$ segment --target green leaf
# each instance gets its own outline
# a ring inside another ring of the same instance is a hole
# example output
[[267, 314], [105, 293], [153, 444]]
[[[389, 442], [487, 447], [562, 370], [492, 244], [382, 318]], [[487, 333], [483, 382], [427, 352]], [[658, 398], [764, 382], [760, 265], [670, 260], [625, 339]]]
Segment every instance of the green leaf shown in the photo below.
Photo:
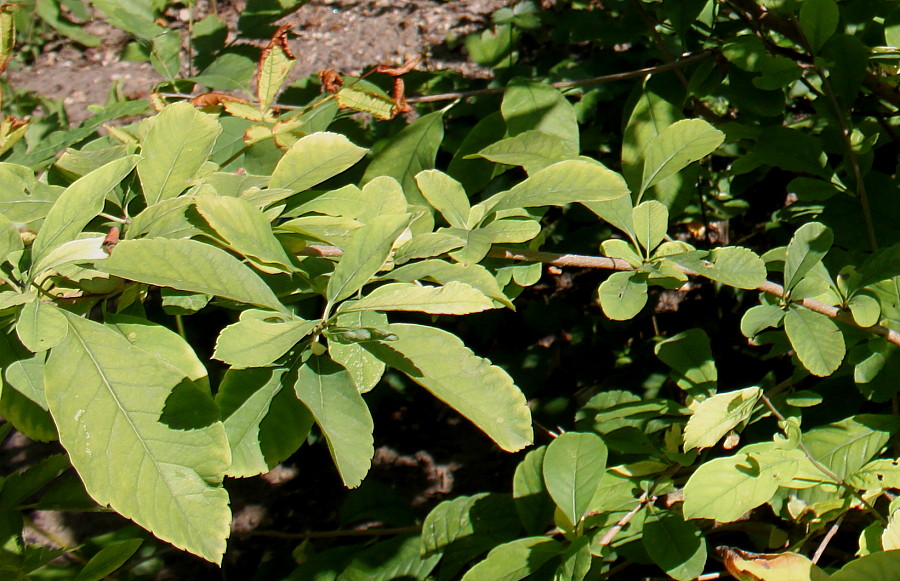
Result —
[[461, 184], [446, 174], [436, 170], [426, 170], [415, 175], [415, 180], [422, 195], [427, 202], [442, 215], [449, 225], [456, 228], [467, 229], [470, 210], [469, 200]]
[[267, 472], [286, 459], [304, 443], [314, 422], [313, 418], [307, 409], [296, 397], [289, 383], [295, 377], [285, 368], [255, 368], [251, 369], [230, 369], [226, 372], [216, 395], [216, 403], [220, 410], [232, 456], [232, 462], [225, 474], [234, 477], [249, 477]]
[[477, 264], [466, 265], [439, 260], [422, 260], [397, 268], [385, 274], [382, 278], [396, 280], [404, 282], [423, 281], [432, 281], [444, 285], [454, 281], [462, 282], [476, 288], [489, 297], [511, 308], [512, 304], [503, 293], [496, 280], [485, 267]]
[[527, 577], [538, 570], [542, 565], [564, 551], [563, 545], [553, 539], [545, 537], [529, 537], [505, 543], [493, 549], [484, 560], [478, 563], [463, 576], [462, 581], [518, 581]]
[[98, 263], [95, 268], [104, 272], [141, 283], [218, 296], [236, 301], [283, 311], [283, 307], [267, 285], [250, 269], [225, 251], [197, 241], [186, 239], [174, 240], [159, 238], [122, 241], [118, 243], [109, 258]]
[[313, 356], [298, 371], [294, 389], [297, 397], [310, 411], [325, 437], [331, 455], [346, 487], [354, 488], [360, 484], [368, 471], [374, 454], [373, 435], [374, 424], [368, 407], [346, 371], [328, 358]]
[[105, 259], [109, 255], [104, 247], [105, 237], [101, 236], [68, 241], [54, 248], [42, 256], [38, 262], [34, 263], [31, 270], [36, 279], [43, 273], [52, 269], [57, 269], [62, 266], [73, 263], [82, 263]]
[[142, 140], [141, 158], [136, 166], [146, 202], [149, 207], [162, 200], [173, 198], [185, 190], [208, 158], [215, 142], [222, 129], [215, 117], [201, 112], [187, 102], [179, 102], [169, 106], [158, 115], [145, 121], [150, 126]]
[[764, 261], [752, 251], [743, 247], [720, 247], [712, 250], [708, 255], [705, 251], [695, 251], [666, 256], [666, 260], [669, 260], [699, 275], [736, 288], [749, 289], [755, 289], [765, 282], [767, 273]]
[[900, 420], [893, 416], [881, 415], [859, 414], [831, 424], [814, 428], [803, 434], [802, 440], [815, 458], [826, 466], [841, 479], [855, 473], [880, 452], [893, 433], [900, 429]]
[[791, 480], [798, 470], [800, 461], [806, 458], [800, 450], [776, 450], [772, 444], [756, 444], [746, 447], [735, 456], [713, 459], [699, 466], [690, 477], [684, 489], [684, 516], [689, 519], [700, 518], [714, 519], [724, 523], [737, 521], [747, 512], [771, 499], [780, 485]]
[[457, 315], [473, 313], [495, 308], [494, 303], [479, 290], [465, 283], [452, 281], [443, 286], [424, 286], [408, 283], [392, 283], [381, 286], [359, 300], [342, 304], [338, 312], [345, 313], [363, 310], [386, 311], [416, 311], [432, 314], [442, 314]]
[[131, 539], [113, 543], [103, 548], [88, 561], [76, 577], [74, 581], [99, 581], [104, 579], [123, 565], [138, 549], [142, 543], [142, 539]]
[[43, 257], [55, 248], [66, 242], [74, 240], [84, 227], [102, 211], [107, 194], [129, 174], [138, 162], [139, 156], [129, 156], [111, 162], [93, 171], [71, 184], [62, 194], [47, 214], [38, 234], [32, 244], [31, 255], [33, 264], [39, 263]]
[[723, 143], [725, 135], [702, 119], [686, 119], [674, 123], [663, 130], [647, 144], [644, 154], [643, 173], [639, 197], [652, 186], [676, 174], [691, 163], [699, 160], [713, 152]]
[[542, 446], [528, 452], [516, 468], [513, 480], [513, 496], [519, 517], [527, 533], [534, 535], [544, 532], [552, 520], [554, 509], [554, 504], [550, 499], [543, 478], [543, 463], [546, 451], [546, 446]]
[[435, 111], [419, 118], [406, 127], [375, 155], [367, 168], [362, 181], [366, 183], [380, 176], [391, 176], [403, 185], [403, 190], [409, 203], [419, 205], [425, 205], [425, 201], [418, 189], [415, 178], [421, 171], [434, 168], [437, 152], [444, 135], [443, 118], [443, 111]]
[[650, 200], [637, 205], [633, 210], [633, 225], [636, 238], [643, 248], [650, 254], [665, 237], [668, 229], [668, 209], [662, 204], [654, 200]]
[[652, 559], [658, 565], [671, 577], [679, 581], [689, 581], [699, 576], [704, 570], [707, 559], [707, 550], [705, 537], [697, 527], [683, 520], [675, 513], [665, 512], [647, 520], [644, 525], [642, 542], [645, 549]]
[[26, 303], [20, 312], [16, 325], [16, 332], [20, 340], [25, 347], [34, 353], [45, 351], [57, 345], [64, 340], [68, 331], [68, 325], [66, 317], [60, 310], [37, 298]]
[[778, 125], [766, 128], [758, 135], [756, 147], [752, 150], [752, 154], [766, 164], [781, 168], [787, 171], [813, 175], [828, 179], [832, 173], [825, 167], [824, 154], [821, 142], [810, 134]]
[[195, 198], [188, 196], [181, 197], [165, 200], [146, 208], [133, 218], [131, 223], [125, 231], [125, 239], [133, 239], [144, 235], [149, 238], [182, 238], [189, 237], [198, 232], [197, 228], [191, 223], [185, 214], [188, 208], [193, 205]]
[[900, 6], [896, 6], [886, 14], [884, 21], [884, 28], [886, 44], [892, 47], [900, 47]]
[[576, 525], [580, 522], [588, 508], [600, 481], [606, 471], [607, 449], [602, 439], [594, 433], [567, 432], [562, 434], [551, 442], [544, 457], [542, 469], [545, 484], [551, 497], [570, 523]]
[[817, 53], [826, 42], [837, 30], [840, 17], [839, 8], [834, 0], [804, 0], [799, 10], [799, 24], [813, 54]]
[[554, 581], [583, 581], [591, 569], [591, 565], [593, 558], [589, 547], [591, 540], [588, 536], [584, 536], [575, 539], [566, 549], [561, 558], [561, 562], [557, 569], [554, 577]]
[[784, 319], [784, 327], [791, 344], [804, 367], [812, 374], [821, 377], [830, 375], [837, 370], [844, 358], [846, 351], [843, 334], [835, 323], [827, 316], [803, 309], [795, 308], [788, 311]]
[[617, 272], [610, 275], [599, 287], [598, 295], [601, 306], [605, 315], [612, 320], [628, 320], [637, 315], [643, 308], [647, 301], [647, 285], [640, 273], [633, 272]]
[[326, 297], [330, 305], [347, 298], [363, 287], [381, 268], [388, 257], [394, 242], [410, 222], [410, 214], [389, 214], [375, 217], [362, 227], [354, 231], [350, 243], [344, 248], [344, 252], [328, 283]]
[[4, 215], [0, 213], [0, 262], [4, 262], [11, 253], [22, 250], [24, 245], [18, 228], [11, 220]]
[[257, 97], [260, 111], [265, 111], [271, 106], [282, 87], [295, 62], [295, 58], [285, 50], [287, 42], [285, 34], [272, 40], [263, 52], [259, 68], [257, 80]]
[[694, 328], [677, 334], [654, 345], [654, 351], [657, 357], [676, 372], [676, 380], [678, 387], [684, 390], [691, 390], [696, 394], [706, 395], [715, 392], [717, 380], [717, 369], [712, 354], [709, 338], [702, 329]]
[[900, 461], [891, 459], [877, 459], [870, 462], [858, 470], [852, 473], [846, 480], [848, 485], [861, 490], [881, 490], [895, 488], [900, 488]]
[[415, 259], [435, 257], [460, 248], [465, 245], [466, 241], [459, 237], [445, 233], [432, 232], [417, 235], [394, 251], [394, 264], [401, 265]]
[[845, 565], [838, 571], [832, 574], [828, 581], [893, 581], [900, 563], [900, 551], [883, 551], [868, 555], [862, 558], [854, 560]]
[[315, 321], [296, 320], [273, 322], [268, 322], [261, 319], [249, 318], [225, 327], [218, 336], [213, 357], [236, 368], [261, 367], [271, 364], [285, 354], [297, 343], [312, 332], [319, 322]]
[[508, 191], [498, 195], [491, 211], [496, 212], [507, 209], [549, 206], [562, 206], [577, 202], [598, 202], [611, 200], [628, 195], [629, 191], [621, 176], [597, 163], [578, 159], [559, 162], [537, 172]]
[[185, 377], [204, 386], [208, 394], [209, 389], [206, 369], [194, 351], [184, 338], [175, 332], [161, 325], [155, 324], [143, 318], [119, 314], [106, 313], [105, 318], [106, 322], [122, 334], [131, 344], [144, 350], [157, 358], [163, 363], [174, 367], [183, 373]]
[[[356, 342], [344, 343], [333, 339], [327, 328], [324, 334], [328, 340], [328, 351], [331, 358], [347, 370], [360, 393], [370, 392], [381, 379], [385, 370], [385, 364]], [[343, 329], [380, 328], [387, 325], [388, 321], [386, 314], [370, 311], [338, 314], [335, 320], [335, 326]]]
[[[91, 34], [81, 27], [72, 24], [66, 19], [61, 17], [60, 6], [59, 2], [52, 0], [38, 0], [34, 5], [35, 11], [42, 21], [53, 27], [56, 31], [77, 43], [87, 47], [96, 47], [101, 45], [102, 41], [98, 36]], [[5, 53], [0, 52], [0, 61], [5, 63], [10, 53]]]
[[870, 291], [863, 291], [853, 295], [848, 302], [848, 306], [855, 322], [862, 327], [870, 327], [878, 323], [881, 317], [881, 306], [877, 297]]
[[108, 504], [119, 513], [145, 527], [158, 537], [215, 563], [221, 562], [231, 518], [227, 493], [220, 485], [230, 459], [224, 428], [219, 422], [189, 430], [173, 430], [158, 420], [173, 389], [185, 379], [183, 373], [129, 342], [117, 332], [105, 326], [68, 314], [69, 329], [66, 339], [52, 350], [45, 369], [47, 398], [51, 413], [58, 427], [61, 443], [65, 447], [89, 494], [100, 504]]
[[520, 528], [508, 494], [494, 493], [482, 493], [471, 496], [464, 496], [442, 502], [429, 513], [422, 526], [422, 549], [424, 556], [441, 555], [441, 578], [453, 577], [457, 571], [477, 556], [502, 543], [511, 541], [518, 537]]
[[238, 253], [263, 263], [276, 265], [283, 271], [292, 271], [291, 260], [282, 246], [272, 232], [272, 227], [263, 212], [244, 199], [229, 197], [200, 196], [196, 200], [196, 206], [198, 211], [225, 243]]
[[701, 449], [712, 447], [725, 435], [740, 424], [748, 419], [753, 412], [757, 402], [762, 394], [762, 390], [758, 387], [751, 387], [743, 389], [715, 395], [703, 400], [694, 410], [686, 425], [683, 436], [685, 453], [695, 448]]
[[577, 143], [538, 130], [528, 130], [511, 137], [497, 141], [480, 150], [476, 155], [500, 164], [521, 166], [530, 175], [558, 162], [578, 157]]
[[421, 542], [418, 536], [402, 536], [390, 540], [378, 542], [355, 555], [340, 576], [340, 581], [426, 581], [434, 578], [429, 575], [441, 558], [439, 555], [424, 557], [421, 553]]
[[635, 191], [639, 189], [644, 161], [643, 154], [648, 144], [661, 132], [667, 127], [683, 118], [681, 108], [664, 99], [648, 87], [645, 82], [643, 89], [630, 114], [623, 133], [622, 152], [621, 158], [623, 175], [631, 189]]
[[303, 191], [339, 174], [357, 163], [365, 155], [366, 150], [353, 144], [343, 135], [327, 132], [320, 132], [305, 136], [292, 145], [275, 167], [269, 182], [269, 189], [282, 188], [295, 192]]
[[817, 222], [810, 222], [797, 229], [787, 247], [784, 269], [784, 288], [789, 291], [800, 282], [810, 270], [818, 264], [828, 252], [833, 244], [834, 236], [831, 229]]
[[161, 27], [155, 23], [156, 12], [152, 3], [148, 2], [132, 2], [124, 3], [113, 0], [92, 0], [92, 4], [101, 10], [112, 25], [128, 32], [141, 39], [148, 40], [159, 34]]
[[150, 49], [150, 62], [153, 67], [158, 73], [171, 82], [175, 82], [175, 79], [179, 76], [181, 65], [180, 53], [182, 49], [182, 40], [181, 33], [176, 30], [164, 30], [162, 33], [157, 35], [152, 39]]
[[764, 330], [771, 327], [779, 327], [786, 313], [783, 309], [775, 305], [757, 305], [747, 310], [744, 314], [741, 320], [741, 331], [744, 336], [752, 339], [758, 334]]
[[390, 366], [402, 372], [476, 425], [506, 451], [518, 451], [533, 442], [531, 415], [522, 392], [515, 386], [511, 377], [500, 368], [492, 365], [488, 360], [475, 356], [456, 336], [437, 328], [408, 324], [390, 324], [385, 329], [399, 337], [396, 341], [374, 344], [363, 344], [376, 356]]
[[527, 242], [537, 237], [541, 230], [541, 226], [539, 222], [530, 218], [518, 217], [510, 217], [508, 218], [494, 220], [479, 230], [485, 233], [495, 243], [507, 244], [514, 243], [522, 243]]
[[[6, 387], [18, 392], [32, 402], [36, 404], [43, 410], [48, 409], [44, 387], [43, 374], [46, 353], [35, 353], [29, 357], [25, 357], [12, 361], [5, 366], [4, 373], [4, 378], [7, 383]], [[13, 351], [16, 347], [11, 347], [8, 356], [12, 357], [16, 355]], [[9, 348], [7, 343], [4, 348]]]
[[643, 265], [644, 261], [639, 252], [632, 244], [624, 240], [616, 238], [612, 238], [603, 241], [601, 244], [602, 253], [609, 258], [615, 258], [622, 259], [629, 263], [633, 268], [638, 269]]
[[610, 224], [628, 235], [631, 239], [635, 239], [636, 235], [634, 231], [633, 214], [633, 207], [631, 197], [626, 195], [609, 201], [599, 202], [589, 202], [583, 203], [584, 206]]
[[388, 97], [382, 94], [372, 92], [356, 88], [355, 86], [349, 85], [340, 88], [334, 95], [334, 100], [340, 109], [353, 109], [373, 116], [377, 119], [384, 120], [391, 120], [394, 116], [395, 103]]
[[508, 134], [512, 137], [529, 130], [536, 130], [559, 138], [577, 155], [579, 148], [579, 130], [575, 109], [562, 94], [559, 90], [547, 84], [529, 79], [515, 78], [508, 83], [501, 105], [501, 113], [506, 123]]

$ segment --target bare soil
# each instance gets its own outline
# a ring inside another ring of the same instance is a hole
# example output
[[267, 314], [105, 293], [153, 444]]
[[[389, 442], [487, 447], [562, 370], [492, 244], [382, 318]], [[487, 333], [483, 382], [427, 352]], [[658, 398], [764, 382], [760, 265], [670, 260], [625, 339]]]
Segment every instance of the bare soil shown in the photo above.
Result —
[[[461, 50], [448, 50], [445, 45], [447, 38], [459, 38], [490, 26], [490, 13], [511, 2], [507, 0], [367, 0], [313, 0], [280, 22], [293, 23], [290, 45], [297, 58], [292, 76], [298, 79], [325, 69], [334, 69], [345, 74], [358, 74], [367, 67], [381, 63], [402, 63], [408, 56], [423, 56], [419, 69], [454, 69], [470, 76], [485, 77], [489, 72], [468, 61]], [[87, 105], [104, 103], [113, 83], [118, 82], [123, 93], [132, 98], [145, 98], [163, 78], [147, 63], [119, 61], [119, 57], [130, 37], [97, 18], [85, 25], [86, 30], [104, 39], [102, 46], [88, 49], [60, 42], [48, 42], [32, 66], [8, 71], [8, 79], [12, 86], [63, 101], [72, 122], [76, 124], [90, 116]], [[239, 14], [250, 0], [216, 2], [217, 13], [230, 27], [229, 43], [253, 42], [237, 37], [236, 28]], [[190, 14], [185, 8], [168, 14], [170, 26], [182, 29], [186, 35]], [[211, 8], [209, 2], [197, 2], [193, 16], [196, 21], [206, 15]]]

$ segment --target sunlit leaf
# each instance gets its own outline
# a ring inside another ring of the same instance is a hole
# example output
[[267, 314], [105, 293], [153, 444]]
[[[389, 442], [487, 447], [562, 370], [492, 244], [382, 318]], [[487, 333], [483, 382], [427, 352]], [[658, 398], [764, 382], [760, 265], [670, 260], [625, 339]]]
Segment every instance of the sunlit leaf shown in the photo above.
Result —
[[634, 272], [617, 272], [612, 274], [600, 285], [598, 293], [600, 303], [605, 315], [614, 320], [629, 320], [638, 314], [647, 303], [647, 284], [639, 274]]
[[506, 451], [517, 451], [532, 443], [533, 437], [530, 414], [523, 395], [506, 372], [480, 357], [475, 356], [456, 336], [437, 328], [408, 324], [391, 324], [385, 329], [397, 335], [397, 340], [373, 345], [363, 344], [376, 356], [390, 366], [402, 372], [472, 422]]
[[236, 252], [264, 263], [276, 265], [285, 271], [293, 270], [290, 257], [273, 234], [271, 226], [262, 211], [254, 207], [251, 203], [239, 198], [227, 197], [199, 196], [195, 202], [198, 211], [220, 237]]
[[594, 433], [567, 432], [554, 439], [548, 447], [543, 462], [543, 476], [548, 492], [570, 523], [578, 524], [587, 510], [599, 483], [606, 470], [607, 449], [602, 439]]
[[207, 160], [222, 129], [215, 117], [201, 112], [187, 102], [179, 102], [169, 106], [157, 116], [144, 121], [150, 126], [142, 140], [141, 160], [136, 164], [147, 206], [151, 206], [159, 201], [175, 197], [186, 189], [201, 167]]
[[784, 271], [785, 289], [790, 290], [805, 277], [808, 272], [819, 263], [828, 252], [832, 245], [834, 238], [831, 229], [817, 222], [810, 222], [798, 228], [787, 247]]
[[326, 293], [327, 300], [332, 304], [349, 297], [357, 291], [379, 271], [388, 257], [393, 243], [409, 223], [410, 218], [409, 214], [389, 214], [375, 217], [362, 227], [354, 231], [352, 238], [329, 281]]
[[552, 538], [542, 537], [528, 537], [503, 544], [492, 550], [485, 559], [474, 566], [463, 576], [462, 581], [518, 581], [527, 577], [538, 570], [543, 564], [564, 551], [564, 546]]
[[40, 230], [31, 247], [32, 264], [36, 264], [52, 250], [66, 242], [74, 240], [84, 227], [102, 211], [107, 194], [127, 176], [138, 162], [138, 156], [129, 156], [111, 162], [78, 179], [65, 190], [49, 211]]
[[747, 512], [770, 500], [781, 484], [790, 481], [799, 469], [799, 461], [806, 458], [800, 450], [774, 450], [772, 444], [755, 444], [744, 448], [735, 456], [713, 459], [699, 466], [690, 477], [684, 489], [684, 516], [689, 519], [700, 518], [714, 519], [720, 522], [734, 522]]
[[294, 389], [298, 399], [307, 407], [324, 435], [335, 464], [345, 485], [352, 488], [357, 487], [368, 472], [374, 452], [372, 434], [374, 426], [368, 407], [346, 371], [325, 357], [312, 356], [298, 371]]
[[232, 462], [226, 473], [233, 477], [249, 477], [267, 472], [294, 453], [305, 442], [313, 423], [313, 417], [302, 403], [297, 399], [289, 382], [293, 377], [286, 368], [255, 368], [251, 369], [231, 369], [226, 372], [216, 395], [216, 403], [219, 408], [232, 455]]
[[273, 171], [268, 188], [282, 188], [295, 192], [303, 191], [339, 174], [355, 164], [365, 155], [366, 150], [353, 144], [343, 135], [328, 132], [312, 133], [298, 140], [281, 159]]
[[224, 328], [218, 336], [213, 357], [236, 368], [261, 367], [272, 363], [283, 355], [302, 339], [311, 333], [319, 322], [315, 321], [295, 320], [271, 322], [252, 318], [237, 322]]
[[69, 330], [65, 340], [53, 348], [45, 370], [48, 405], [59, 430], [60, 438], [89, 493], [98, 503], [111, 505], [116, 511], [140, 524], [162, 539], [216, 563], [221, 561], [231, 518], [227, 493], [221, 486], [222, 477], [231, 459], [223, 426], [218, 422], [188, 430], [175, 430], [159, 421], [160, 414], [173, 390], [185, 378], [181, 372], [131, 344], [119, 333], [102, 325], [67, 314]]
[[436, 170], [426, 170], [416, 175], [415, 179], [421, 193], [427, 202], [441, 214], [450, 226], [466, 229], [470, 208], [466, 193], [459, 182], [445, 174]]
[[814, 375], [822, 377], [832, 374], [840, 365], [844, 358], [846, 349], [843, 335], [838, 327], [831, 319], [824, 315], [803, 309], [791, 309], [786, 314], [784, 320], [784, 327], [788, 337], [801, 362], [807, 370]]
[[362, 310], [389, 311], [417, 311], [433, 314], [454, 314], [458, 315], [479, 312], [494, 308], [494, 303], [480, 291], [465, 283], [452, 281], [441, 287], [416, 285], [409, 283], [393, 283], [381, 286], [359, 300], [343, 304], [339, 311], [345, 313]]
[[691, 163], [709, 155], [724, 141], [725, 135], [702, 119], [686, 119], [674, 123], [663, 130], [647, 144], [644, 154], [644, 161], [641, 193], [658, 183], [674, 175]]
[[420, 172], [434, 167], [437, 152], [444, 135], [443, 118], [443, 111], [436, 111], [421, 117], [410, 124], [391, 140], [389, 144], [378, 152], [369, 164], [363, 177], [363, 184], [381, 176], [389, 176], [395, 178], [401, 185], [409, 203], [425, 206], [425, 201], [418, 189], [415, 178]]
[[685, 450], [708, 448], [713, 446], [730, 431], [750, 417], [762, 392], [759, 387], [750, 387], [744, 389], [715, 395], [703, 400], [694, 410], [686, 425], [683, 437]]
[[96, 265], [97, 269], [129, 280], [186, 291], [210, 294], [237, 301], [278, 310], [285, 310], [269, 287], [249, 268], [223, 250], [197, 241], [184, 239], [175, 240], [159, 238], [122, 241], [115, 248], [110, 256]]
[[629, 191], [622, 177], [618, 174], [598, 164], [582, 160], [568, 160], [556, 163], [537, 172], [508, 191], [496, 197], [496, 202], [490, 210], [497, 212], [505, 209], [547, 206], [562, 206], [577, 202], [598, 202], [611, 200], [628, 195]]

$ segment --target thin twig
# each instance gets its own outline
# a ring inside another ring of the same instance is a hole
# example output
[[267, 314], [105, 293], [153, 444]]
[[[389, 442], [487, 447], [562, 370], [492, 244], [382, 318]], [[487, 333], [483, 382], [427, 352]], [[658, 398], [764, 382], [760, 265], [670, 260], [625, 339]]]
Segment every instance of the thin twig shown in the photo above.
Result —
[[[558, 89], [564, 89], [575, 88], [645, 77], [654, 74], [682, 68], [706, 59], [713, 55], [713, 51], [704, 51], [696, 54], [685, 56], [678, 60], [672, 62], [627, 72], [600, 76], [581, 80], [555, 82], [549, 84]], [[423, 103], [452, 100], [470, 97], [503, 94], [506, 90], [505, 86], [485, 89], [468, 91], [461, 91], [407, 98], [407, 103]]]
[[256, 530], [237, 534], [249, 536], [256, 536], [287, 539], [315, 539], [349, 537], [365, 537], [388, 536], [411, 534], [417, 534], [421, 532], [421, 527], [415, 526], [408, 527], [388, 528], [359, 529], [347, 530], [318, 531], [295, 533], [267, 530]]
[[836, 94], [827, 76], [821, 66], [815, 65], [815, 71], [820, 79], [829, 104], [836, 119], [844, 144], [848, 160], [852, 169], [868, 238], [872, 252], [877, 252], [878, 246], [876, 235], [863, 174], [859, 160], [851, 140], [852, 132], [838, 101]]
[[[862, 496], [859, 491], [849, 485], [829, 468], [816, 459], [808, 448], [802, 441], [798, 441], [798, 447], [804, 454], [813, 466], [834, 482], [852, 494], [865, 508], [869, 512], [884, 524], [887, 524], [887, 519], [882, 515], [867, 501]], [[781, 423], [786, 421], [785, 416], [779, 412], [766, 395], [761, 394], [760, 399], [764, 404]]]
[[[489, 257], [518, 261], [542, 263], [555, 266], [589, 268], [622, 271], [635, 270], [632, 266], [624, 260], [604, 257], [572, 254], [561, 254], [517, 248], [493, 247], [488, 253]], [[891, 343], [900, 346], [900, 334], [879, 324], [868, 327], [863, 327], [856, 323], [850, 314], [834, 306], [813, 299], [805, 298], [791, 301], [793, 303], [841, 322], [881, 336]], [[311, 245], [297, 252], [301, 255], [329, 257], [341, 257], [342, 249], [333, 246]], [[755, 289], [784, 299], [784, 290], [782, 286], [767, 280]], [[701, 276], [697, 273], [676, 265], [679, 270], [688, 276]]]
[[122, 218], [114, 216], [110, 214], [101, 212], [97, 215], [108, 220], [114, 222], [125, 225], [130, 224], [130, 220], [127, 218]]
[[828, 531], [812, 557], [811, 561], [816, 565], [823, 554], [827, 546], [839, 529], [841, 524], [847, 513], [843, 513], [833, 524]]
[[606, 533], [599, 542], [599, 546], [606, 546], [610, 544], [618, 533], [630, 522], [635, 515], [651, 501], [651, 498], [646, 491], [645, 491], [638, 500], [638, 505], [625, 515], [608, 531]]

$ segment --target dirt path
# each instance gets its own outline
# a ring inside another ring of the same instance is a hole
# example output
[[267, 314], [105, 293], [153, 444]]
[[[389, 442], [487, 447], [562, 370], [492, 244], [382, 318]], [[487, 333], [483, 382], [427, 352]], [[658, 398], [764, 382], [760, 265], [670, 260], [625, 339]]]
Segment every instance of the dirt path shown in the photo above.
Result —
[[[288, 18], [297, 19], [290, 45], [298, 59], [293, 74], [298, 79], [328, 67], [349, 74], [359, 73], [365, 67], [384, 62], [402, 63], [407, 55], [425, 56], [422, 66], [432, 69], [452, 68], [473, 76], [484, 76], [487, 72], [468, 62], [462, 52], [445, 50], [444, 41], [450, 36], [461, 37], [490, 25], [490, 12], [510, 3], [509, 0], [410, 0], [403, 2], [395, 0], [312, 0]], [[129, 39], [125, 34], [98, 20], [87, 24], [86, 29], [104, 39], [104, 45], [87, 50], [71, 45], [48, 44], [33, 66], [8, 72], [9, 83], [15, 88], [32, 91], [51, 98], [63, 99], [71, 121], [77, 123], [90, 116], [86, 106], [105, 102], [113, 82], [118, 82], [123, 93], [132, 98], [145, 98], [161, 78], [148, 63], [119, 62], [119, 54]], [[232, 28], [245, 2], [220, 2], [219, 14]], [[189, 14], [183, 10], [174, 17], [186, 20]]]

